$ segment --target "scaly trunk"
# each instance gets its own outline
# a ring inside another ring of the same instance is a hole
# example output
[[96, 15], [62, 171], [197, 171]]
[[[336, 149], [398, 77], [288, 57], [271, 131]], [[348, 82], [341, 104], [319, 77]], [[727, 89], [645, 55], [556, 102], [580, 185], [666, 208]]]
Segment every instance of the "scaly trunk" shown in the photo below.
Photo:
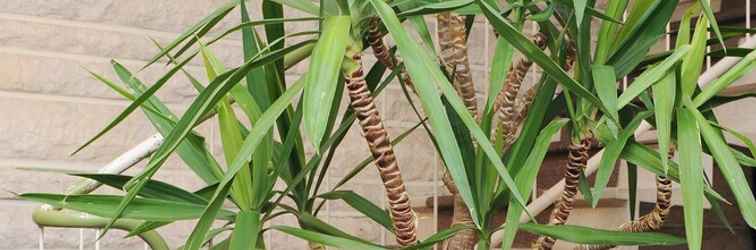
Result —
[[[495, 98], [494, 108], [499, 122], [494, 134], [503, 138], [503, 145], [502, 150], [507, 150], [516, 138], [517, 129], [519, 125], [518, 119], [524, 114], [516, 111], [516, 101], [518, 97], [523, 80], [529, 71], [533, 63], [532, 61], [525, 57], [520, 59], [517, 63], [511, 66], [506, 81], [505, 85]], [[539, 33], [534, 36], [534, 42], [539, 48], [543, 49], [546, 44], [546, 39], [543, 34]]]
[[367, 41], [373, 51], [374, 55], [378, 61], [389, 69], [398, 73], [398, 77], [400, 82], [414, 91], [413, 83], [405, 67], [402, 67], [402, 61], [396, 55], [392, 54], [383, 39], [384, 33], [381, 32], [380, 27], [380, 19], [375, 18], [371, 20], [368, 26], [367, 33]]
[[[526, 117], [530, 107], [533, 101], [537, 94], [538, 89], [540, 84], [529, 87], [525, 94], [519, 97], [515, 103], [516, 108], [517, 106], [518, 113], [516, 119], [515, 128], [519, 127]], [[574, 49], [570, 49], [568, 52], [564, 67], [563, 67], [565, 72], [569, 72], [574, 65], [575, 59]]]
[[464, 17], [449, 12], [445, 12], [437, 15], [439, 31], [439, 44], [441, 48], [441, 56], [447, 70], [453, 77], [453, 84], [460, 95], [465, 105], [475, 118], [478, 116], [478, 106], [475, 94], [475, 86], [470, 71], [470, 66], [467, 48], [466, 38], [465, 21]]
[[[465, 24], [464, 17], [449, 12], [445, 12], [437, 15], [439, 31], [439, 44], [441, 48], [440, 53], [446, 69], [448, 73], [452, 75], [452, 81], [453, 85], [462, 99], [464, 104], [474, 117], [478, 118], [478, 110], [474, 84], [470, 72], [470, 66], [467, 51]], [[452, 195], [454, 200], [452, 220], [452, 225], [461, 225], [474, 226], [470, 212], [459, 195], [456, 187], [448, 173], [445, 171], [443, 180], [445, 185]], [[474, 229], [460, 231], [444, 242], [444, 248], [448, 250], [453, 250], [472, 249], [477, 241], [478, 236]]]
[[[656, 204], [653, 210], [637, 219], [623, 224], [619, 227], [619, 230], [627, 232], [641, 232], [656, 231], [661, 228], [669, 212], [671, 206], [672, 186], [672, 182], [667, 178], [663, 176], [656, 176], [657, 197]], [[574, 249], [577, 250], [604, 250], [612, 248], [616, 246], [608, 245], [580, 245]], [[671, 146], [668, 158], [672, 158], [674, 150]]]
[[402, 246], [416, 244], [416, 221], [415, 214], [410, 204], [409, 197], [406, 191], [389, 137], [382, 123], [382, 119], [375, 106], [373, 98], [367, 86], [359, 52], [351, 52], [351, 58], [352, 69], [345, 69], [346, 86], [351, 106], [354, 110], [362, 129], [363, 135], [367, 142], [386, 190], [391, 218], [392, 218], [397, 241]]
[[[569, 154], [567, 163], [564, 174], [565, 184], [564, 190], [558, 202], [553, 209], [549, 221], [549, 225], [562, 225], [566, 222], [574, 207], [574, 200], [578, 190], [579, 177], [583, 172], [589, 158], [589, 150], [591, 146], [591, 139], [589, 138], [583, 138], [578, 142], [572, 141], [568, 147]], [[552, 249], [555, 242], [555, 238], [541, 236], [533, 245], [533, 249]]]

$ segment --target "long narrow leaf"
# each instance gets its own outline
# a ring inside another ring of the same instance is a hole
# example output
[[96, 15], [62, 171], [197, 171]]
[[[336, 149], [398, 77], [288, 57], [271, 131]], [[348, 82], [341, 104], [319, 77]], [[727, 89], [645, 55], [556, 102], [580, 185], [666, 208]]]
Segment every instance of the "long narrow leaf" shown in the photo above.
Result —
[[337, 87], [341, 66], [349, 37], [349, 31], [351, 20], [349, 16], [334, 16], [327, 17], [323, 23], [323, 32], [314, 48], [305, 87], [303, 99], [304, 111], [304, 125], [307, 132], [314, 145], [320, 145], [322, 138], [326, 131], [329, 109], [324, 107], [331, 107], [332, 102], [336, 99], [335, 94]]
[[679, 168], [680, 182], [683, 193], [683, 207], [686, 236], [689, 249], [701, 249], [701, 244], [703, 229], [703, 200], [704, 196], [703, 169], [701, 165], [701, 142], [699, 128], [694, 116], [687, 109], [677, 109], [677, 134], [678, 141], [680, 169]]
[[196, 250], [200, 248], [204, 241], [204, 237], [212, 224], [213, 219], [218, 212], [228, 191], [229, 184], [244, 165], [244, 162], [248, 161], [252, 154], [275, 123], [278, 116], [286, 109], [293, 98], [304, 88], [304, 81], [299, 81], [287, 89], [285, 93], [274, 102], [268, 110], [266, 110], [245, 139], [243, 144], [236, 157], [229, 166], [225, 176], [220, 182], [209, 204], [205, 209], [199, 221], [187, 241], [185, 250]]
[[629, 138], [633, 136], [634, 132], [643, 120], [651, 116], [651, 112], [642, 112], [644, 113], [637, 114], [633, 120], [627, 125], [614, 141], [610, 142], [606, 147], [600, 162], [600, 165], [596, 173], [596, 178], [593, 191], [594, 200], [591, 206], [596, 207], [607, 184], [616, 164], [616, 162], [619, 158]]
[[750, 227], [756, 228], [756, 200], [740, 165], [719, 131], [712, 127], [701, 113], [691, 107], [693, 105], [685, 105], [687, 109], [691, 111], [700, 127], [702, 136], [711, 153], [715, 160], [720, 171], [729, 185], [735, 197], [743, 218]]
[[[654, 105], [654, 112], [659, 148], [659, 154], [662, 155], [667, 154], [670, 148], [672, 119], [675, 105], [676, 89], [677, 82], [675, 72], [670, 71], [656, 84], [652, 86]], [[668, 159], [664, 157], [661, 159], [665, 174], [668, 169]]]
[[668, 71], [688, 53], [690, 49], [690, 45], [686, 45], [679, 48], [676, 48], [674, 53], [667, 58], [662, 62], [650, 69], [644, 72], [634, 80], [632, 84], [622, 93], [618, 99], [618, 104], [617, 109], [621, 109], [653, 84], [657, 83], [661, 79], [666, 75]]
[[[516, 176], [515, 181], [523, 197], [528, 196], [532, 190], [536, 178], [547, 152], [552, 137], [566, 124], [567, 120], [563, 119], [553, 121], [541, 131], [536, 140], [535, 146], [525, 162], [524, 171], [520, 171]], [[523, 208], [516, 206], [512, 206], [507, 209], [506, 220], [506, 224], [504, 225], [503, 236], [501, 245], [503, 249], [510, 249], [515, 237], [515, 234], [519, 225], [519, 221]]]
[[[203, 205], [181, 202], [144, 198], [136, 198], [126, 210], [121, 214], [121, 218], [136, 219], [154, 221], [170, 221], [196, 219], [202, 215]], [[26, 193], [19, 195], [19, 198], [32, 201], [44, 203], [54, 206], [83, 212], [107, 218], [112, 218], [117, 215], [116, 209], [123, 198], [122, 196], [108, 195], [68, 195], [37, 193]], [[224, 219], [229, 219], [233, 217], [232, 213], [223, 209], [219, 214], [217, 218]]]
[[560, 226], [529, 224], [523, 224], [521, 228], [532, 233], [544, 235], [558, 239], [581, 244], [598, 245], [629, 245], [648, 246], [652, 245], [665, 246], [670, 246], [684, 244], [686, 240], [667, 234], [643, 232], [633, 232], [613, 231], [597, 229], [579, 226], [565, 225]]

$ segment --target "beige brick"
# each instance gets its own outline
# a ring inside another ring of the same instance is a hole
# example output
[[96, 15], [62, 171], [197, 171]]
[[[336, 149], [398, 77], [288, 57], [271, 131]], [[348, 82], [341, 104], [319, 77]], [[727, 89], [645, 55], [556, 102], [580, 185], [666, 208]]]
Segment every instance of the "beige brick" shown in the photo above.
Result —
[[[120, 84], [120, 79], [116, 76], [108, 59], [96, 57], [82, 57], [56, 53], [48, 53], [17, 49], [0, 49], [0, 74], [0, 90], [6, 90], [81, 97], [91, 97], [124, 100], [103, 83], [93, 78], [86, 70], [86, 68]], [[190, 84], [186, 76], [181, 73], [177, 73], [158, 91], [157, 96], [166, 102], [188, 102], [198, 93]], [[146, 84], [150, 85], [162, 77], [170, 69], [160, 66], [154, 66], [136, 74], [139, 79]], [[145, 63], [137, 61], [119, 61], [134, 73]], [[196, 67], [187, 69], [198, 79], [205, 79], [203, 71]]]
[[0, 142], [8, 146], [0, 150], [0, 157], [11, 158], [21, 158], [43, 160], [57, 160], [66, 159], [95, 161], [100, 162], [109, 160], [112, 156], [124, 151], [153, 133], [148, 123], [138, 118], [139, 113], [125, 120], [107, 135], [103, 137], [90, 148], [71, 158], [67, 155], [96, 133], [120, 112], [124, 107], [99, 103], [73, 103], [61, 100], [44, 100], [9, 97], [5, 97], [0, 100], [0, 107], [8, 107], [4, 111], [4, 118], [0, 124], [0, 130], [4, 131], [0, 137]]
[[[382, 112], [384, 120], [386, 121], [387, 125], [396, 126], [412, 126], [418, 123], [420, 120], [415, 112], [412, 108], [410, 101], [407, 100], [401, 88], [397, 86], [391, 86], [386, 88], [382, 94], [387, 97], [383, 106], [385, 111]], [[409, 94], [412, 102], [418, 110], [423, 117], [425, 113], [419, 98], [410, 91]], [[394, 137], [399, 135], [391, 135]]]
[[[147, 61], [152, 59], [159, 51], [149, 38], [154, 38], [164, 46], [176, 38], [176, 34], [160, 32], [152, 32], [145, 30], [121, 30], [114, 28], [96, 26], [92, 27], [80, 22], [60, 21], [51, 21], [47, 19], [11, 16], [4, 16], [0, 14], [0, 41], [4, 47], [10, 47], [34, 50], [44, 50], [53, 52], [83, 55], [92, 55], [109, 58], [127, 59]], [[241, 41], [231, 40], [224, 40], [219, 43], [215, 43], [211, 48], [218, 57], [229, 65], [237, 65], [242, 62]], [[201, 66], [201, 59], [197, 56], [191, 64]]]
[[[39, 1], [11, 0], [4, 3], [3, 12], [8, 13], [53, 18], [72, 20], [111, 25], [119, 25], [154, 30], [174, 32], [179, 32], [197, 22], [217, 8], [228, 2], [223, 0], [206, 1], [202, 0], [180, 1], [161, 1], [157, 2], [145, 0], [127, 1], [116, 1], [112, 0], [100, 1]], [[222, 25], [230, 27], [232, 20], [238, 22], [238, 18], [231, 18]], [[239, 17], [238, 13], [229, 13], [229, 17]], [[250, 8], [251, 11], [258, 8]]]

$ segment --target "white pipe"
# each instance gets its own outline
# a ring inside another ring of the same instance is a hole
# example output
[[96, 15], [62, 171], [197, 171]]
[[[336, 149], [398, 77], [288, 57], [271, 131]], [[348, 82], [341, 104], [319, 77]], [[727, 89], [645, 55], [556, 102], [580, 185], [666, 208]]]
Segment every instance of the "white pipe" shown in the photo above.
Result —
[[[97, 173], [106, 174], [119, 174], [140, 162], [141, 160], [146, 158], [160, 147], [164, 140], [163, 135], [156, 133], [129, 150], [119, 156], [97, 171]], [[88, 193], [99, 187], [102, 184], [96, 181], [88, 179], [78, 183], [67, 190], [66, 194], [83, 194]]]
[[[559, 198], [564, 189], [565, 181], [563, 178], [562, 180], [550, 188], [527, 206], [528, 212], [533, 215], [539, 214], [547, 208]], [[698, 82], [701, 87], [713, 81], [723, 74], [743, 58], [737, 57], [726, 57], [710, 67], [707, 71], [700, 75]], [[585, 171], [587, 177], [597, 170], [601, 158], [604, 152], [603, 148], [589, 159]], [[636, 137], [645, 133], [651, 130], [652, 126], [648, 123], [644, 121], [636, 130], [634, 134]], [[741, 48], [748, 48], [752, 49], [756, 47], [756, 39], [750, 37], [738, 46]], [[492, 236], [492, 246], [501, 245], [502, 235], [499, 231], [495, 231]], [[524, 223], [530, 220], [526, 213], [520, 217], [520, 223]]]

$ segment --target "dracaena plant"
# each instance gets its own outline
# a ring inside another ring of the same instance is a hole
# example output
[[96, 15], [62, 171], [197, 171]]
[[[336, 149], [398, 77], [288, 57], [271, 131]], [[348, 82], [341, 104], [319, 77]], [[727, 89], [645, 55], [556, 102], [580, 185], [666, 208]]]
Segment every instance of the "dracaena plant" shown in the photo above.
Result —
[[[93, 76], [133, 103], [77, 152], [108, 132], [139, 108], [164, 138], [144, 169], [135, 177], [116, 174], [75, 174], [125, 191], [125, 195], [93, 195], [91, 181], [60, 194], [24, 194], [20, 197], [52, 205], [35, 212], [35, 220], [42, 225], [123, 229], [146, 240], [155, 250], [168, 247], [154, 230], [180, 220], [198, 219], [182, 249], [198, 249], [213, 241], [212, 249], [266, 249], [263, 233], [272, 229], [307, 240], [310, 248], [377, 249], [398, 248], [489, 249], [493, 247], [511, 248], [518, 229], [541, 235], [532, 247], [550, 250], [557, 239], [579, 243], [584, 249], [603, 249], [618, 245], [673, 245], [687, 242], [690, 249], [701, 249], [704, 198], [717, 210], [722, 202], [738, 206], [748, 226], [756, 226], [756, 203], [740, 166], [755, 166], [754, 150], [748, 154], [732, 149], [722, 135], [728, 132], [752, 146], [750, 140], [718, 123], [712, 108], [753, 94], [723, 97], [718, 93], [749, 71], [756, 56], [750, 49], [732, 48], [723, 52], [743, 59], [711, 83], [702, 87], [698, 84], [707, 47], [751, 30], [730, 27], [721, 33], [708, 2], [702, 0], [686, 11], [676, 35], [676, 44], [668, 53], [650, 54], [649, 50], [665, 32], [678, 0], [609, 1], [601, 10], [594, 1], [462, 0], [338, 0], [316, 3], [306, 0], [262, 0], [260, 20], [249, 16], [246, 1], [231, 1], [196, 23], [169, 44], [155, 44], [161, 50], [143, 69], [165, 61], [170, 69], [152, 85], [143, 83], [130, 70], [113, 60], [113, 66], [120, 83], [91, 71]], [[454, 198], [453, 226], [424, 239], [419, 238], [414, 204], [400, 171], [411, 164], [398, 161], [392, 146], [419, 127], [425, 128], [444, 165], [444, 183]], [[630, 181], [637, 180], [637, 165], [657, 174], [657, 204], [653, 211], [636, 219], [631, 209], [630, 221], [616, 229], [598, 229], [566, 225], [578, 193], [596, 207], [617, 161], [628, 161]], [[568, 161], [564, 168], [564, 189], [545, 224], [527, 223], [534, 214], [524, 208], [553, 136], [564, 127], [569, 131]], [[357, 237], [317, 218], [327, 200], [342, 200], [395, 236], [396, 243], [386, 246]], [[399, 135], [388, 134], [374, 99], [392, 81], [401, 86], [421, 122]], [[473, 82], [467, 41], [476, 16], [484, 16], [497, 35], [488, 82]], [[348, 129], [357, 121], [370, 155], [328, 191], [321, 187]], [[180, 117], [153, 95], [178, 73], [187, 76], [198, 94]], [[194, 192], [151, 179], [174, 153], [208, 186]], [[377, 171], [387, 195], [386, 210], [343, 186], [361, 171]], [[657, 233], [669, 211], [672, 181], [682, 186], [686, 239]], [[244, 63], [230, 68], [213, 54], [212, 44], [233, 33], [241, 33]], [[703, 153], [712, 155], [736, 200], [727, 202], [713, 189], [699, 162]], [[225, 164], [219, 163], [194, 127], [216, 116]], [[658, 150], [633, 141], [633, 131], [649, 124], [658, 130]], [[587, 182], [590, 148], [602, 149], [595, 183]], [[295, 82], [285, 82], [287, 70], [309, 57], [306, 73]], [[196, 57], [203, 63], [206, 78], [195, 77], [184, 67]], [[317, 30], [286, 31], [285, 22], [317, 22]], [[222, 19], [239, 18], [241, 24], [221, 32], [211, 32]], [[539, 80], [526, 90], [522, 86], [533, 66], [543, 70]], [[296, 216], [298, 227], [276, 225], [272, 219], [285, 215]], [[435, 17], [439, 33], [435, 42], [424, 17]], [[284, 5], [307, 13], [306, 17], [286, 18]], [[482, 107], [477, 100], [475, 84], [487, 86]], [[528, 37], [522, 29], [527, 21], [537, 25], [537, 34]], [[361, 58], [374, 55], [378, 62], [369, 69]], [[496, 224], [492, 217], [505, 213], [505, 224]], [[68, 211], [95, 215], [91, 222]], [[349, 105], [343, 111], [339, 104], [345, 92]], [[286, 43], [292, 37], [305, 37], [304, 42]], [[239, 9], [240, 17], [228, 16], [233, 9]], [[627, 89], [618, 83], [629, 76]], [[304, 154], [308, 146], [314, 148], [314, 154]], [[710, 30], [717, 36], [707, 39]], [[420, 105], [411, 102], [416, 95]]]

